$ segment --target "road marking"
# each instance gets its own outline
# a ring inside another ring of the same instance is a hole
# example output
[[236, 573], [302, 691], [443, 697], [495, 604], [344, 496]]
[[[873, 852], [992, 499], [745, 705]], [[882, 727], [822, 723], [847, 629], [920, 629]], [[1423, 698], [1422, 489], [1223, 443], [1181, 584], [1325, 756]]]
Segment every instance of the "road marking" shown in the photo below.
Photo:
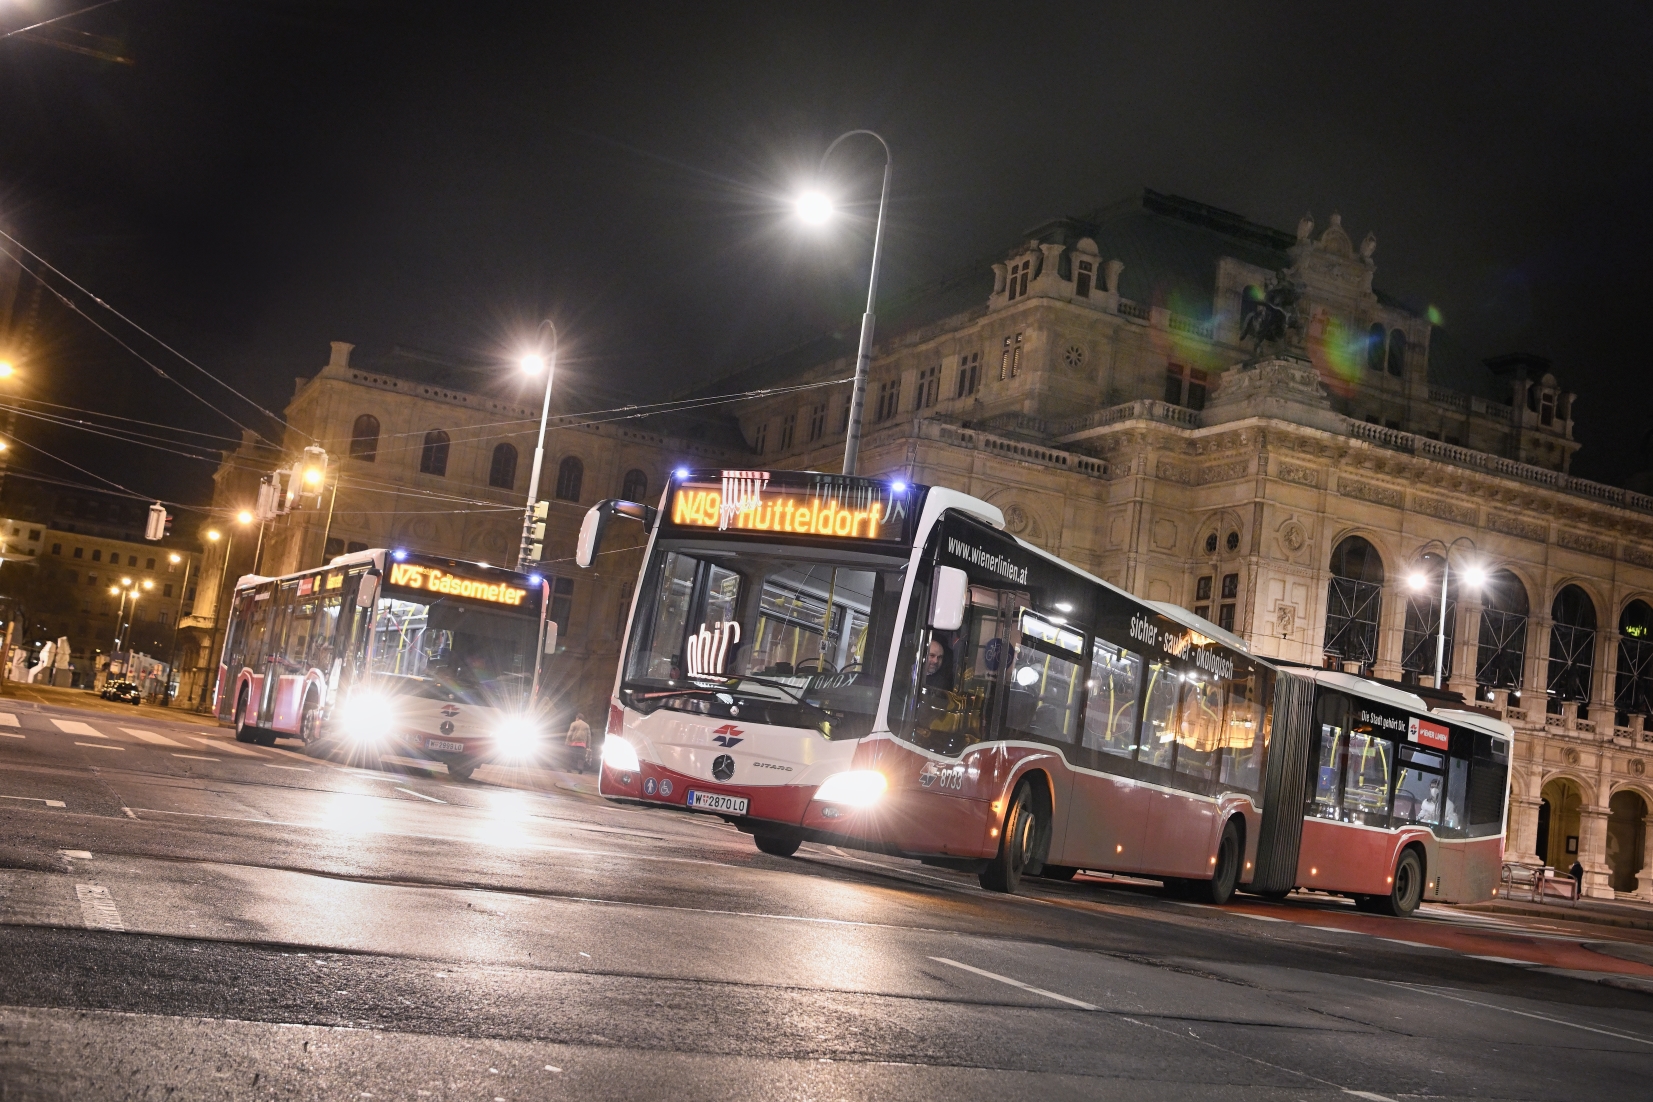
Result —
[[175, 747], [182, 747], [182, 744], [157, 733], [143, 729], [121, 727], [120, 730], [141, 740], [152, 744]]
[[1245, 912], [1231, 912], [1247, 918], [1266, 922], [1285, 923], [1289, 920], [1270, 916], [1257, 915]]
[[221, 739], [213, 739], [201, 736], [190, 736], [197, 741], [216, 751], [227, 752], [237, 755], [259, 757], [263, 756], [255, 751], [247, 749], [237, 744]]
[[1378, 939], [1390, 943], [1412, 947], [1423, 948], [1438, 949], [1442, 947], [1420, 942], [1390, 938], [1379, 937]]
[[20, 727], [20, 723], [16, 715], [12, 713], [8, 713], [0, 712], [0, 726]]
[[946, 958], [931, 956], [931, 960], [981, 976], [1023, 990], [1089, 1011], [1099, 1010], [1098, 1006], [1030, 985], [1018, 980], [981, 969]]
[[123, 752], [125, 751], [125, 747], [102, 744], [90, 744], [76, 741], [74, 745], [87, 748], [95, 748]]
[[396, 790], [422, 799], [441, 804], [446, 804], [446, 801], [433, 797], [405, 788], [397, 787]]
[[1355, 1097], [1368, 1100], [1368, 1102], [1395, 1102], [1395, 1100], [1386, 1096], [1372, 1092], [1358, 1090], [1347, 1088], [1342, 1088], [1342, 1093]]
[[136, 820], [137, 816], [130, 807], [123, 806], [121, 809], [128, 818]]
[[1642, 1036], [1593, 1027], [1562, 1019], [1460, 997], [1423, 985], [1404, 982], [1375, 980], [1377, 982], [1435, 996], [1469, 1005], [1490, 1009], [1616, 1038], [1653, 1046], [1653, 1040]]
[[16, 734], [8, 732], [0, 732], [0, 737], [8, 737], [18, 739], [23, 739], [27, 736], [20, 734]]
[[1484, 961], [1525, 967], [1531, 966], [1533, 962], [1512, 958], [1490, 955], [1465, 954], [1470, 958]]
[[58, 852], [66, 858], [87, 860], [92, 859], [92, 854], [88, 851], [63, 849]]
[[126, 927], [108, 889], [99, 885], [77, 884], [76, 891], [85, 925], [90, 928], [125, 932]]
[[62, 801], [30, 797], [10, 796], [0, 796], [0, 799], [5, 799], [34, 802], [41, 802], [48, 807], [66, 807], [65, 803]]
[[310, 771], [309, 767], [300, 767], [284, 765], [274, 763], [266, 762], [267, 767], [281, 770], [294, 771]]
[[182, 753], [173, 753], [171, 756], [178, 758], [182, 758], [194, 760], [218, 762], [222, 760], [218, 758], [199, 755]]
[[62, 732], [77, 735], [104, 738], [108, 737], [94, 729], [84, 722], [51, 718], [51, 722]]

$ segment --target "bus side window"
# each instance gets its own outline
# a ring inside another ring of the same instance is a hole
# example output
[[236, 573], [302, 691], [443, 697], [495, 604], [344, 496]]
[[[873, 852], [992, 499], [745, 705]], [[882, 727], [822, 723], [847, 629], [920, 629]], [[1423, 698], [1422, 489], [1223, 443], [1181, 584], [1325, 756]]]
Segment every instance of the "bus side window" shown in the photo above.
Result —
[[1041, 740], [1070, 744], [1074, 741], [1080, 699], [1081, 679], [1079, 661], [1032, 646], [1024, 636], [1023, 641], [1014, 647], [1014, 662], [1008, 686], [1005, 726], [1007, 736], [1023, 735]]
[[1441, 834], [1450, 837], [1465, 837], [1467, 824], [1466, 803], [1470, 761], [1461, 756], [1453, 756], [1448, 759], [1448, 771], [1446, 789], [1446, 799]]
[[297, 607], [291, 616], [284, 646], [281, 651], [283, 663], [289, 671], [298, 671], [307, 666], [315, 622], [316, 603], [313, 599]]
[[1320, 734], [1318, 754], [1311, 759], [1311, 769], [1315, 770], [1311, 778], [1312, 813], [1322, 817], [1338, 818], [1340, 776], [1347, 735], [1347, 721], [1348, 705], [1346, 699], [1338, 695], [1327, 695], [1322, 697], [1317, 706]]
[[1409, 745], [1403, 745], [1400, 750], [1401, 766], [1396, 784], [1393, 807], [1393, 817], [1396, 823], [1412, 822], [1433, 827], [1442, 822], [1443, 786], [1442, 772], [1446, 764], [1445, 754]]
[[1138, 707], [1141, 694], [1143, 661], [1140, 656], [1096, 638], [1093, 643], [1083, 738], [1083, 745], [1089, 748], [1128, 758], [1134, 755], [1138, 722]]
[[1222, 683], [1191, 678], [1183, 682], [1177, 732], [1178, 746], [1175, 765], [1179, 773], [1208, 780], [1215, 778], [1220, 750], [1225, 692]]
[[1472, 838], [1499, 834], [1503, 828], [1503, 808], [1508, 788], [1509, 762], [1509, 744], [1478, 731], [1474, 736], [1474, 751], [1470, 767], [1468, 790], [1468, 833]]
[[1221, 783], [1256, 793], [1260, 788], [1261, 762], [1265, 743], [1258, 725], [1255, 686], [1258, 674], [1254, 671], [1230, 681], [1228, 685], [1228, 705], [1225, 715], [1224, 750], [1219, 779]]
[[1344, 782], [1343, 806], [1352, 822], [1357, 814], [1364, 825], [1387, 826], [1393, 745], [1389, 740], [1368, 728], [1349, 732]]
[[1146, 692], [1139, 740], [1140, 747], [1139, 760], [1163, 768], [1171, 768], [1176, 747], [1179, 676], [1169, 663], [1163, 660], [1149, 663]]

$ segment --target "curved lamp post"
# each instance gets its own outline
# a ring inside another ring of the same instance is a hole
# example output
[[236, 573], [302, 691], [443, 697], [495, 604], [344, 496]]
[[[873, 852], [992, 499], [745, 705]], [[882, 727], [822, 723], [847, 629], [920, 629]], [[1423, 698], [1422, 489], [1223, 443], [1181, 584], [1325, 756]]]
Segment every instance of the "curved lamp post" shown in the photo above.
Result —
[[[1443, 668], [1444, 664], [1446, 613], [1451, 552], [1460, 543], [1467, 543], [1473, 552], [1475, 548], [1474, 540], [1467, 536], [1460, 536], [1449, 542], [1438, 539], [1431, 539], [1418, 548], [1417, 554], [1421, 557], [1428, 548], [1439, 545], [1442, 549], [1442, 573], [1435, 673], [1435, 686], [1437, 690], [1444, 688]], [[1485, 579], [1485, 572], [1480, 566], [1471, 565], [1463, 569], [1465, 582], [1472, 588], [1479, 588]], [[1427, 577], [1420, 571], [1415, 571], [1407, 578], [1411, 589], [1421, 592], [1427, 583]]]
[[[884, 230], [885, 214], [890, 187], [893, 159], [887, 142], [875, 132], [867, 129], [857, 129], [842, 134], [829, 145], [821, 160], [822, 170], [835, 148], [846, 139], [858, 135], [870, 136], [879, 142], [886, 155], [874, 240], [866, 310], [863, 314], [846, 436], [843, 473], [850, 476], [856, 473], [866, 386], [875, 322], [875, 306]], [[832, 212], [832, 202], [818, 192], [811, 192], [798, 197], [797, 204], [799, 216], [807, 222], [818, 223], [825, 221]]]

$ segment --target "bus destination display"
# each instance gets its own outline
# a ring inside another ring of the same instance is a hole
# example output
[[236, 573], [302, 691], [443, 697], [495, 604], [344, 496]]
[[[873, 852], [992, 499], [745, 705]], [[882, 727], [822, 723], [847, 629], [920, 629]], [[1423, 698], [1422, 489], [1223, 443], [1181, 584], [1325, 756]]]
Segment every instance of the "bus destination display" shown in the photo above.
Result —
[[674, 489], [668, 522], [676, 526], [724, 531], [763, 532], [852, 540], [900, 540], [908, 511], [904, 497], [885, 484], [869, 480], [822, 477], [810, 482], [772, 480], [767, 471], [723, 471], [717, 482], [704, 478], [682, 482]]
[[527, 589], [501, 582], [462, 577], [431, 566], [412, 563], [392, 563], [388, 573], [388, 580], [391, 585], [440, 594], [474, 599], [511, 607], [522, 606], [528, 594]]

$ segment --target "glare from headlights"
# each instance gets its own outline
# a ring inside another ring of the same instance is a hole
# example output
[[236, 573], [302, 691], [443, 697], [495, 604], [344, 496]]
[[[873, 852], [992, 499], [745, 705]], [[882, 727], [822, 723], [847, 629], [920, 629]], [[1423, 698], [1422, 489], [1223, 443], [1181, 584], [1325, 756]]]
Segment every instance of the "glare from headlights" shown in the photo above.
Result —
[[493, 737], [499, 756], [519, 760], [529, 756], [539, 740], [539, 732], [535, 724], [526, 717], [516, 716], [501, 719], [493, 729]]
[[817, 789], [814, 799], [821, 802], [857, 807], [867, 807], [877, 802], [884, 794], [888, 786], [886, 776], [875, 770], [854, 770], [829, 776]]
[[635, 749], [629, 741], [616, 735], [608, 735], [603, 742], [602, 759], [604, 764], [619, 772], [637, 772], [640, 767], [639, 758]]
[[340, 707], [336, 721], [346, 738], [357, 741], [370, 742], [381, 740], [391, 732], [394, 720], [393, 708], [390, 699], [382, 694], [370, 691], [359, 691], [352, 694]]

